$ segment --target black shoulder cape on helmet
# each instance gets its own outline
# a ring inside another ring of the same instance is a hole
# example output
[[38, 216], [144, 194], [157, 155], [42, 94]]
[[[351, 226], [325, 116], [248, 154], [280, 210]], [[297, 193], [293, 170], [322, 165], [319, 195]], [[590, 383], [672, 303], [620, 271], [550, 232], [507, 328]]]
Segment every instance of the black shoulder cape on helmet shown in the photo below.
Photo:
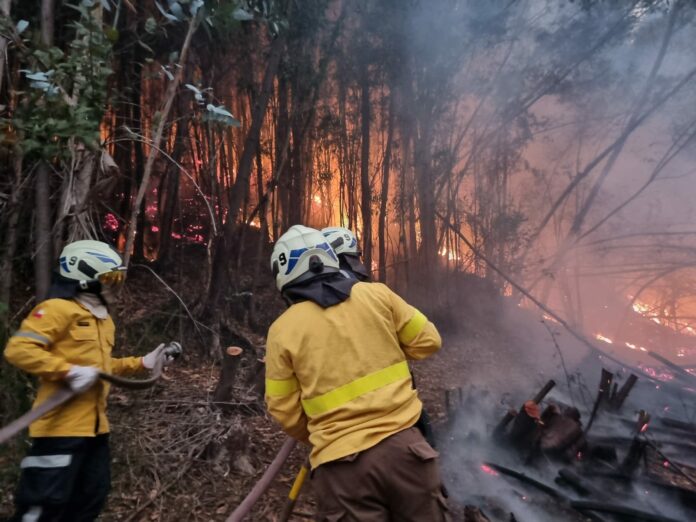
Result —
[[337, 272], [319, 275], [309, 280], [294, 285], [290, 285], [283, 290], [282, 295], [292, 304], [299, 303], [305, 301], [311, 301], [324, 308], [336, 305], [346, 300], [350, 295], [352, 287], [360, 281], [354, 279], [350, 279]]

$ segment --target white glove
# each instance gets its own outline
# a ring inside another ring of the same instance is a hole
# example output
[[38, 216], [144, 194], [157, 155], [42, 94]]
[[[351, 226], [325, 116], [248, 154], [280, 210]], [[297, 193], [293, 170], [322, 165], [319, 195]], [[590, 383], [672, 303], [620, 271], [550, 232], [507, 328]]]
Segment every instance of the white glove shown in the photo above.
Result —
[[99, 372], [98, 368], [73, 365], [69, 370], [65, 378], [68, 384], [73, 391], [77, 393], [81, 393], [92, 387], [99, 377]]
[[142, 358], [142, 366], [149, 370], [153, 369], [161, 351], [164, 351], [164, 365], [166, 366], [169, 364], [182, 353], [181, 345], [177, 342], [172, 342], [166, 345], [163, 343]]

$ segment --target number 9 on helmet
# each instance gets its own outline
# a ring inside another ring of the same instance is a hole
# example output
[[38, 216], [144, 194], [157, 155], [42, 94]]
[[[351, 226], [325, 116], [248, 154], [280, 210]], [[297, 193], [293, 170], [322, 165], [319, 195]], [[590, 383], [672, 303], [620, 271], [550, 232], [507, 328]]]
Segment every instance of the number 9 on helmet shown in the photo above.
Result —
[[276, 241], [271, 257], [271, 266], [276, 282], [276, 287], [281, 291], [289, 284], [297, 284], [311, 279], [321, 274], [339, 271], [339, 262], [335, 253], [320, 231], [301, 225], [293, 225]]

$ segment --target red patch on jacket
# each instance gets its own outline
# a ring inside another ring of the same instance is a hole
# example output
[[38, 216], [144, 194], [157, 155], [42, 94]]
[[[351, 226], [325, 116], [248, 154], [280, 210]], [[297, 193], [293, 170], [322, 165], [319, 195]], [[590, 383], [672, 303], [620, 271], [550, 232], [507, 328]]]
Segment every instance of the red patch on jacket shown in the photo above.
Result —
[[45, 313], [43, 309], [40, 309], [38, 310], [31, 315], [34, 315], [32, 316], [40, 319], [41, 318], [45, 315]]

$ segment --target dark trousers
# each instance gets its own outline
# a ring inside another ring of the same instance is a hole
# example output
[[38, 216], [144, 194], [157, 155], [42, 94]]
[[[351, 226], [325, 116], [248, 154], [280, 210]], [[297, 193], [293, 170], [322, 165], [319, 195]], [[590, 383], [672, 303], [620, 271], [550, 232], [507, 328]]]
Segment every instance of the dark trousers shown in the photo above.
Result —
[[95, 437], [43, 437], [34, 439], [31, 448], [22, 463], [21, 475], [15, 498], [16, 512], [11, 521], [16, 522], [83, 522], [95, 520], [104, 506], [110, 487], [110, 457], [108, 435], [99, 435]]
[[363, 452], [321, 465], [314, 470], [312, 480], [318, 503], [318, 522], [442, 522], [448, 520], [446, 501], [442, 495], [437, 452], [428, 444], [419, 430], [415, 428], [410, 428], [391, 436]]

